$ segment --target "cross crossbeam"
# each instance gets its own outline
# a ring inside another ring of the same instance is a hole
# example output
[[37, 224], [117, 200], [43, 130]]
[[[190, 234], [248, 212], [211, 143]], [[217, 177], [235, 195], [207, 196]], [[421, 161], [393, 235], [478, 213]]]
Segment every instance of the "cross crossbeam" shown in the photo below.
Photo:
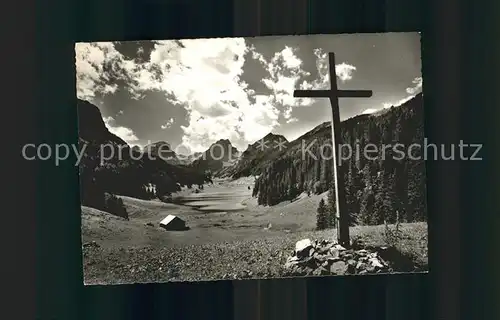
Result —
[[332, 95], [332, 90], [294, 90], [294, 97], [299, 98], [307, 98], [305, 97], [314, 98], [331, 98], [329, 97], [338, 98], [368, 98], [372, 96], [372, 91], [368, 90], [337, 90], [337, 94]]
[[332, 110], [332, 134], [333, 152], [334, 160], [333, 167], [335, 187], [336, 205], [336, 220], [338, 242], [342, 245], [347, 247], [350, 246], [349, 225], [349, 214], [346, 210], [345, 187], [345, 183], [343, 177], [340, 158], [337, 153], [341, 144], [340, 120], [339, 111], [339, 98], [370, 98], [374, 92], [370, 90], [338, 90], [337, 85], [335, 67], [335, 56], [333, 52], [329, 54], [329, 68], [331, 83], [331, 90], [294, 90], [294, 97], [299, 98], [329, 98]]

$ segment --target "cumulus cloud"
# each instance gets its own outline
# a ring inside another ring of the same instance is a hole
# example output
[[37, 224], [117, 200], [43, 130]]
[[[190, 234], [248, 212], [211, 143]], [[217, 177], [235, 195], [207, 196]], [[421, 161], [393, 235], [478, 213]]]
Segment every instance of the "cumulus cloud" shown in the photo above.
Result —
[[[78, 97], [92, 101], [96, 95], [103, 95], [114, 92], [117, 87], [107, 84], [108, 78], [121, 79], [133, 99], [141, 99], [148, 91], [162, 91], [167, 101], [183, 107], [188, 111], [189, 125], [182, 128], [185, 134], [183, 142], [195, 151], [201, 151], [218, 139], [228, 137], [238, 140], [251, 139], [243, 133], [238, 132], [238, 128], [247, 128], [239, 122], [253, 120], [266, 123], [263, 119], [271, 106], [262, 106], [253, 107], [249, 101], [250, 90], [246, 90], [248, 86], [240, 78], [243, 71], [244, 56], [248, 49], [243, 39], [196, 39], [198, 40], [168, 41], [156, 41], [148, 60], [141, 63], [126, 58], [115, 49], [113, 43], [101, 43], [79, 44], [75, 47], [78, 79], [77, 78]], [[252, 110], [254, 114], [246, 115], [248, 110]], [[255, 115], [259, 110], [263, 114]], [[271, 125], [264, 130], [271, 130]], [[264, 127], [260, 125], [255, 128]]]
[[77, 94], [78, 98], [94, 102], [95, 96], [102, 96], [115, 93], [118, 87], [117, 82], [121, 81], [126, 84], [126, 88], [134, 99], [139, 99], [143, 97], [143, 88], [151, 87], [151, 83], [157, 79], [158, 74], [146, 64], [141, 64], [134, 60], [127, 58], [115, 48], [115, 43], [111, 42], [96, 42], [92, 43], [75, 43], [76, 69], [77, 80], [76, 78]]
[[[287, 124], [297, 122], [297, 118], [292, 117], [292, 112], [294, 107], [309, 106], [317, 100], [309, 98], [297, 98], [293, 97], [293, 92], [297, 89], [307, 90], [314, 89], [329, 89], [330, 87], [328, 56], [322, 49], [316, 49], [312, 51], [316, 59], [316, 66], [317, 76], [315, 80], [311, 81], [304, 80], [305, 77], [309, 77], [311, 73], [303, 69], [302, 61], [297, 56], [297, 49], [289, 47], [285, 47], [282, 51], [276, 52], [272, 58], [267, 60], [259, 53], [255, 51], [255, 48], [251, 48], [252, 52], [252, 57], [263, 65], [268, 74], [261, 82], [273, 93], [267, 99], [270, 104], [282, 107], [282, 114]], [[344, 82], [352, 79], [356, 67], [343, 62], [335, 66], [336, 75], [338, 79]]]
[[[313, 81], [307, 82], [303, 79], [311, 74], [303, 69], [301, 60], [297, 55], [296, 49], [289, 47], [284, 48], [269, 59], [265, 59], [254, 47], [249, 47], [243, 38], [220, 38], [210, 39], [156, 41], [149, 57], [142, 57], [141, 61], [128, 59], [116, 50], [113, 43], [101, 43], [79, 44], [75, 47], [77, 58], [77, 78], [78, 96], [91, 101], [96, 95], [112, 94], [117, 88], [116, 84], [111, 84], [110, 79], [121, 79], [133, 99], [141, 99], [147, 92], [154, 91], [164, 92], [166, 100], [175, 105], [185, 108], [188, 114], [188, 125], [181, 127], [184, 132], [182, 143], [193, 151], [203, 151], [212, 143], [222, 138], [229, 138], [233, 144], [239, 148], [243, 148], [270, 132], [279, 125], [278, 119], [281, 113], [288, 124], [297, 120], [292, 117], [292, 107], [311, 105], [315, 100], [308, 98], [293, 98], [293, 92], [296, 88], [305, 89], [329, 89], [328, 64], [328, 55], [319, 49], [314, 50], [318, 77]], [[256, 94], [241, 78], [245, 61], [249, 58], [259, 61], [268, 75], [261, 80], [271, 95]], [[342, 63], [336, 66], [336, 76], [342, 81], [350, 80], [356, 68], [346, 63]], [[120, 127], [120, 136], [129, 140], [138, 138], [127, 128]], [[170, 124], [166, 123], [160, 127], [165, 130]]]
[[339, 79], [344, 82], [352, 79], [353, 72], [356, 70], [356, 67], [345, 63], [341, 63], [335, 67], [336, 74]]
[[371, 114], [376, 112], [380, 109], [376, 109], [370, 108], [365, 110], [361, 113], [364, 114]]
[[[239, 39], [219, 38], [221, 39], [204, 39], [173, 41], [158, 41], [152, 51], [147, 67], [143, 69], [141, 80], [136, 83], [134, 90], [140, 91], [149, 90], [160, 90], [166, 94], [166, 99], [174, 104], [183, 106], [188, 112], [188, 119], [189, 125], [180, 127], [184, 130], [183, 144], [187, 146], [193, 151], [203, 151], [212, 143], [221, 138], [229, 138], [236, 143], [246, 140], [244, 134], [238, 131], [241, 114], [252, 108], [247, 90], [248, 85], [240, 79], [243, 69], [244, 60], [247, 49], [244, 39]], [[151, 74], [157, 76], [152, 79]]]
[[412, 82], [412, 86], [406, 88], [406, 91], [409, 95], [397, 101], [390, 105], [396, 106], [399, 106], [405, 103], [415, 97], [416, 95], [422, 91], [423, 80], [422, 77], [416, 77]]
[[139, 140], [132, 129], [126, 127], [120, 126], [115, 125], [116, 120], [112, 117], [104, 117], [103, 119], [105, 124], [109, 131], [122, 139], [126, 142], [130, 144], [131, 144], [138, 141]]
[[414, 95], [421, 91], [422, 87], [423, 81], [422, 77], [417, 77], [412, 81], [413, 85], [413, 86], [407, 88], [406, 91], [408, 94], [413, 95]]
[[117, 85], [108, 83], [110, 79], [110, 73], [118, 67], [122, 62], [124, 58], [114, 47], [114, 43], [104, 42], [98, 42], [96, 43], [77, 43], [75, 46], [76, 64], [76, 73], [77, 77], [76, 81], [78, 98], [91, 101], [95, 98], [96, 94], [100, 94], [104, 95], [113, 93], [117, 90]]
[[415, 96], [413, 95], [409, 95], [411, 96], [408, 96], [399, 100], [395, 103], [394, 104], [395, 107], [400, 106], [410, 100]]
[[423, 83], [422, 77], [416, 77], [412, 82], [412, 86], [406, 88], [406, 93], [408, 93], [408, 95], [402, 99], [396, 100], [392, 102], [386, 102], [382, 104], [382, 108], [378, 109], [367, 109], [362, 113], [365, 114], [369, 114], [373, 113], [382, 109], [387, 109], [392, 107], [396, 107], [400, 106], [413, 98], [419, 93], [422, 91], [422, 87]]
[[289, 119], [292, 117], [292, 109], [290, 108], [286, 108], [288, 109], [285, 109], [283, 114], [284, 118], [288, 120]]
[[174, 122], [174, 119], [172, 118], [170, 118], [165, 124], [161, 125], [161, 129], [163, 130], [171, 127]]
[[[270, 96], [256, 95], [241, 78], [246, 57], [252, 51], [242, 38], [222, 38], [218, 39], [206, 39], [166, 41], [156, 41], [149, 60], [140, 66], [134, 68], [130, 66], [125, 68], [134, 80], [129, 86], [129, 90], [134, 98], [140, 99], [145, 92], [153, 90], [164, 92], [167, 101], [183, 107], [188, 111], [188, 125], [180, 127], [184, 130], [183, 145], [194, 151], [203, 151], [212, 143], [221, 138], [228, 138], [238, 147], [242, 148], [273, 130], [278, 124], [280, 109], [276, 100]], [[296, 70], [301, 63], [291, 52], [284, 51], [285, 65], [281, 70], [290, 69]], [[278, 82], [274, 87], [292, 86], [287, 90], [293, 90], [293, 82]], [[273, 62], [276, 68], [280, 67], [276, 58]]]
[[[318, 89], [326, 89], [330, 87], [329, 68], [328, 53], [321, 49], [316, 49], [313, 51], [316, 58], [316, 66], [319, 76], [319, 77], [313, 84], [313, 88]], [[352, 79], [354, 71], [356, 71], [356, 67], [345, 62], [340, 63], [335, 65], [335, 72], [338, 80], [345, 82]]]
[[296, 85], [301, 78], [311, 75], [301, 68], [302, 62], [296, 55], [295, 49], [286, 46], [282, 51], [278, 52], [267, 62], [261, 55], [257, 54], [256, 55], [259, 61], [264, 64], [265, 68], [269, 75], [267, 78], [262, 79], [262, 81], [267, 88], [271, 90], [273, 94], [271, 96], [272, 102], [285, 106], [290, 107], [299, 105], [310, 104], [309, 99], [299, 99], [293, 97], [293, 93], [297, 86]]

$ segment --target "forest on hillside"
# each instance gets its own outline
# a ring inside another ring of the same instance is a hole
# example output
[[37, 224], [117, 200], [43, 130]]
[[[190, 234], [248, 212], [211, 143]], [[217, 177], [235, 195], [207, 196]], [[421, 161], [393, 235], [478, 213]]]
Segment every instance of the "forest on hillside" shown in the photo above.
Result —
[[[426, 221], [425, 161], [414, 159], [423, 155], [423, 150], [416, 148], [412, 150], [412, 158], [398, 158], [390, 148], [382, 152], [382, 146], [400, 144], [405, 146], [397, 150], [406, 151], [411, 144], [423, 146], [424, 138], [423, 98], [421, 93], [399, 107], [393, 107], [382, 115], [363, 115], [341, 122], [342, 143], [350, 145], [353, 151], [357, 148], [361, 151], [361, 156], [352, 156], [342, 162], [341, 172], [345, 182], [345, 192], [351, 225], [375, 225], [395, 222], [397, 218], [401, 222]], [[320, 150], [321, 146], [331, 143], [331, 128], [329, 123], [324, 123], [291, 143], [288, 149], [272, 162], [263, 172], [256, 181], [253, 194], [261, 205], [275, 205], [282, 201], [294, 199], [297, 195], [303, 192], [323, 193], [333, 188], [333, 161], [331, 155], [331, 148]], [[370, 159], [363, 156], [363, 150], [367, 144], [377, 145], [379, 152], [378, 157], [371, 153]], [[303, 152], [303, 140], [307, 146], [315, 142], [309, 149], [311, 154]], [[333, 211], [334, 201], [328, 201], [329, 211]], [[347, 158], [349, 149], [343, 148], [343, 157]]]
[[[124, 141], [109, 131], [102, 120], [102, 116], [98, 108], [88, 102], [79, 100], [77, 105], [79, 118], [79, 151], [84, 151], [79, 166], [81, 201], [82, 205], [106, 211], [113, 214], [126, 217], [123, 207], [116, 195], [128, 196], [141, 199], [151, 199], [156, 198], [167, 201], [171, 193], [180, 190], [181, 186], [201, 185], [211, 179], [206, 173], [195, 169], [180, 165], [173, 165], [159, 158], [151, 158], [132, 148]], [[148, 189], [148, 185], [155, 185], [155, 190]]]

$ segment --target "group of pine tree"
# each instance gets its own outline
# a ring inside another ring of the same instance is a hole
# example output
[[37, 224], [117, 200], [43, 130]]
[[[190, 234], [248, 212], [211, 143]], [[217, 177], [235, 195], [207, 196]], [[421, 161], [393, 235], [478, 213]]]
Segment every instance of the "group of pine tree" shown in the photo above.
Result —
[[[375, 225], [395, 222], [397, 216], [400, 222], [426, 221], [425, 162], [422, 158], [424, 141], [423, 120], [423, 101], [421, 93], [409, 101], [399, 107], [394, 107], [380, 115], [362, 115], [341, 122], [342, 145], [350, 145], [353, 154], [349, 157], [349, 148], [342, 148], [343, 160], [340, 172], [345, 182], [345, 196], [351, 225]], [[317, 219], [319, 229], [330, 227], [334, 225], [335, 200], [333, 186], [333, 164], [331, 142], [331, 126], [326, 122], [291, 143], [286, 150], [265, 169], [256, 181], [253, 194], [261, 205], [274, 205], [280, 202], [293, 199], [302, 192], [320, 194], [330, 190], [328, 200], [320, 203]], [[375, 149], [375, 145], [379, 153], [368, 153], [369, 157], [364, 157], [363, 150]], [[397, 149], [406, 153], [404, 157], [389, 146], [401, 145]], [[413, 145], [422, 146], [409, 149]]]

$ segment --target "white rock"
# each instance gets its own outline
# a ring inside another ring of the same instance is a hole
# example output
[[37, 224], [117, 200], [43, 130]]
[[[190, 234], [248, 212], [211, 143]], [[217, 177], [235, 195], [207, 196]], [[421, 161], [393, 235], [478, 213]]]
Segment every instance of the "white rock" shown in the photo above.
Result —
[[339, 244], [336, 244], [332, 247], [336, 250], [340, 251], [344, 251], [347, 249], [345, 248]]
[[371, 264], [375, 267], [382, 268], [384, 267], [377, 258], [373, 258], [369, 260]]
[[339, 256], [339, 250], [333, 249], [334, 248], [330, 249], [329, 254], [332, 259], [337, 259]]
[[295, 251], [298, 256], [302, 254], [305, 251], [310, 249], [311, 247], [312, 249], [312, 243], [310, 239], [304, 239], [297, 242], [295, 247]]

